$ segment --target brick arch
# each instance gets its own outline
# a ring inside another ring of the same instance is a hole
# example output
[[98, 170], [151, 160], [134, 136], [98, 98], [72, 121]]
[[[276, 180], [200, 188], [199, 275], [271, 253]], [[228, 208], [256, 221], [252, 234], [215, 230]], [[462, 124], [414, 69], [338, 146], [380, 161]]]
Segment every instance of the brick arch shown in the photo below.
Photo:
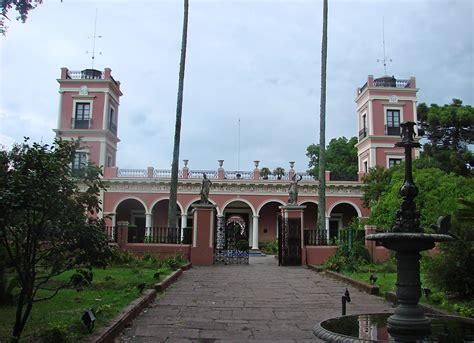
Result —
[[257, 215], [259, 215], [263, 207], [267, 204], [273, 202], [279, 203], [284, 206], [286, 204], [283, 200], [279, 199], [270, 199], [263, 201], [259, 206], [257, 210]]
[[146, 213], [148, 212], [148, 208], [143, 200], [137, 197], [133, 196], [125, 196], [119, 200], [115, 205], [113, 209], [113, 213], [117, 213], [117, 209], [121, 203], [127, 200], [135, 200], [141, 203]]
[[362, 217], [362, 213], [360, 209], [356, 204], [349, 200], [340, 200], [338, 201], [337, 201], [331, 205], [326, 214], [328, 216], [330, 216], [331, 213], [334, 208], [338, 205], [342, 204], [346, 204], [350, 205], [354, 208], [357, 213], [358, 217], [360, 218]]
[[231, 198], [224, 203], [221, 209], [218, 208], [217, 210], [218, 210], [217, 214], [220, 215], [222, 215], [225, 209], [230, 203], [238, 201], [242, 202], [248, 205], [249, 206], [251, 210], [253, 215], [256, 215], [256, 212], [254, 207], [251, 202], [247, 200], [244, 198]]
[[[150, 207], [151, 212], [152, 211], [155, 205], [159, 202], [164, 200], [168, 200], [169, 202], [169, 196], [164, 196], [162, 197], [161, 197], [152, 202], [152, 203]], [[177, 204], [182, 214], [183, 212], [183, 207], [177, 199]]]

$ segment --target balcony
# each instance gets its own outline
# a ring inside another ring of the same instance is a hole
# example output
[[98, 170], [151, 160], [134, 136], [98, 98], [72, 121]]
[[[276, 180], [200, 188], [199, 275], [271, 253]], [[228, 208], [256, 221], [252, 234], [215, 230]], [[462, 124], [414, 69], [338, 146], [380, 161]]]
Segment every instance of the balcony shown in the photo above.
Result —
[[356, 173], [353, 174], [351, 173], [331, 172], [329, 178], [330, 181], [358, 181], [358, 174]]
[[79, 80], [112, 80], [115, 85], [119, 87], [119, 82], [115, 81], [113, 77], [110, 74], [111, 70], [109, 68], [105, 68], [104, 72], [94, 69], [86, 69], [79, 71], [71, 71], [66, 68], [62, 68], [62, 72], [61, 77], [62, 79]]
[[364, 128], [363, 129], [359, 131], [359, 141], [360, 141], [366, 137], [367, 137], [367, 130], [368, 129]]
[[410, 80], [407, 80], [397, 79], [393, 77], [383, 77], [378, 79], [374, 79], [373, 83], [374, 87], [378, 87], [397, 88], [411, 88], [411, 84]]
[[[272, 183], [277, 184], [287, 184], [291, 181], [290, 176], [295, 174], [300, 175], [302, 183], [311, 183], [318, 182], [317, 177], [316, 178], [308, 172], [297, 172], [287, 173], [280, 179], [275, 175], [270, 175], [266, 177], [261, 176], [257, 171], [228, 171], [221, 167], [216, 170], [211, 170], [191, 169], [186, 166], [178, 170], [178, 179], [183, 179], [196, 180], [201, 181], [204, 174], [213, 181], [221, 180], [227, 182], [239, 182], [244, 181], [244, 185], [247, 182], [262, 182], [262, 184]], [[106, 167], [104, 171], [105, 178], [159, 179], [164, 180], [171, 180], [171, 169], [157, 169], [150, 167], [143, 169], [125, 169], [114, 167]], [[325, 176], [326, 181], [345, 182], [359, 182], [357, 173], [346, 173], [326, 171]]]
[[399, 136], [400, 134], [400, 127], [394, 127], [385, 125], [385, 135], [394, 136]]
[[90, 129], [92, 125], [92, 119], [85, 119], [81, 120], [81, 119], [72, 118], [71, 127], [71, 128], [76, 129]]
[[67, 75], [69, 79], [92, 79], [96, 80], [99, 79], [104, 79], [104, 75], [101, 71], [93, 69], [84, 69], [86, 70], [78, 71], [68, 71]]

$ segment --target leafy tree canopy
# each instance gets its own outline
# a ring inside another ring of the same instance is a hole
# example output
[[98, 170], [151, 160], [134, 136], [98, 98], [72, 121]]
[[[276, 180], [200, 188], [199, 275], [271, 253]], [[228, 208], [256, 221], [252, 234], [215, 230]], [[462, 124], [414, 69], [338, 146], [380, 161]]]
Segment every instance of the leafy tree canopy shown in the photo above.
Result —
[[[413, 173], [415, 183], [419, 189], [419, 193], [416, 199], [417, 207], [421, 213], [421, 225], [425, 230], [429, 230], [429, 226], [437, 221], [439, 216], [450, 214], [454, 215], [456, 210], [461, 207], [459, 198], [474, 199], [474, 179], [446, 173], [438, 168], [430, 168], [420, 169], [414, 168]], [[396, 211], [400, 208], [401, 199], [399, 195], [399, 190], [404, 181], [404, 169], [401, 167], [393, 168], [389, 171], [385, 171], [386, 175], [381, 174], [379, 170], [371, 170], [367, 179], [378, 180], [382, 180], [382, 183], [386, 182], [387, 174], [390, 179], [389, 184], [379, 193], [376, 192], [380, 189], [375, 187], [373, 193], [379, 195], [376, 201], [369, 201], [371, 208], [371, 213], [369, 221], [373, 224], [386, 230], [390, 228], [395, 221]]]
[[[359, 140], [355, 137], [348, 139], [345, 137], [333, 138], [329, 143], [326, 150], [326, 170], [336, 173], [347, 174], [355, 174], [358, 170], [358, 162], [357, 149], [355, 146]], [[307, 149], [306, 155], [310, 160], [308, 166], [310, 168], [309, 172], [315, 179], [318, 178], [319, 172], [319, 145], [311, 144]]]
[[364, 182], [364, 186], [362, 187], [363, 195], [363, 203], [366, 208], [370, 208], [374, 206], [380, 198], [389, 187], [393, 171], [399, 168], [399, 166], [395, 166], [389, 169], [380, 166], [376, 166], [370, 169], [368, 173], [363, 176], [362, 181]]
[[5, 34], [7, 28], [5, 25], [5, 19], [9, 19], [8, 14], [9, 10], [13, 7], [18, 13], [17, 20], [21, 20], [24, 23], [26, 20], [29, 12], [43, 2], [40, 0], [2, 0], [1, 8], [0, 21], [0, 33]]
[[466, 167], [467, 163], [474, 167], [474, 154], [470, 151], [468, 146], [474, 143], [474, 107], [467, 105], [462, 105], [462, 101], [458, 99], [454, 99], [450, 105], [439, 106], [435, 104], [428, 106], [424, 103], [420, 104], [417, 109], [418, 115], [418, 125], [420, 129], [420, 135], [428, 139], [428, 143], [425, 144], [421, 157], [425, 165], [439, 168], [447, 172], [453, 172], [459, 175], [472, 175], [470, 169]]
[[[30, 144], [26, 138], [23, 144], [14, 145], [11, 151], [0, 151], [2, 183], [0, 190], [0, 244], [4, 247], [9, 263], [14, 269], [16, 276], [13, 281], [20, 290], [16, 299], [17, 307], [14, 327], [12, 333], [13, 341], [18, 340], [31, 312], [32, 307], [35, 302], [52, 298], [62, 288], [91, 279], [90, 267], [99, 265], [104, 266], [110, 254], [102, 220], [97, 218], [97, 214], [100, 209], [100, 191], [105, 189], [101, 179], [101, 172], [98, 167], [90, 166], [79, 176], [74, 176], [70, 167], [77, 146], [72, 142], [56, 140], [54, 145]], [[69, 283], [63, 284], [52, 282], [52, 278], [70, 269], [77, 269], [76, 273]]]

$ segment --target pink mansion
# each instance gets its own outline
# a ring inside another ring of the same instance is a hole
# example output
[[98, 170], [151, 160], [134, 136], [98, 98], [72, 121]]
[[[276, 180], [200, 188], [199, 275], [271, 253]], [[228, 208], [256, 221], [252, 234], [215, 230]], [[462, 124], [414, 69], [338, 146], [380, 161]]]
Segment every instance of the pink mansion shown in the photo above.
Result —
[[[119, 140], [119, 108], [121, 95], [120, 82], [112, 78], [111, 69], [74, 71], [62, 67], [59, 81], [59, 117], [56, 135], [65, 139], [81, 137], [81, 149], [77, 152], [73, 164], [74, 169], [82, 169], [89, 160], [104, 168], [104, 178], [109, 184], [108, 190], [102, 194], [103, 213], [110, 216], [109, 225], [115, 227], [118, 222], [126, 221], [135, 226], [142, 237], [133, 237], [144, 242], [153, 232], [152, 228], [167, 226], [167, 212], [171, 171], [149, 167], [141, 169], [122, 169], [115, 164]], [[340, 230], [356, 217], [368, 217], [369, 209], [363, 208], [360, 177], [372, 167], [378, 165], [388, 168], [400, 162], [404, 158], [402, 148], [394, 148], [394, 143], [399, 141], [400, 123], [406, 121], [417, 121], [416, 104], [417, 91], [415, 78], [404, 80], [389, 77], [375, 78], [369, 75], [364, 85], [356, 90], [356, 114], [358, 118], [358, 155], [359, 173], [353, 176], [341, 175], [336, 171], [326, 171], [327, 195], [325, 214], [328, 238], [333, 239], [338, 237]], [[180, 216], [177, 227], [193, 227], [192, 205], [198, 203], [203, 172], [212, 182], [209, 199], [214, 206], [214, 221], [238, 214], [247, 223], [249, 244], [254, 249], [258, 249], [259, 243], [276, 239], [278, 232], [278, 219], [279, 207], [287, 204], [289, 182], [295, 173], [303, 175], [299, 186], [298, 205], [305, 205], [303, 212], [304, 230], [315, 230], [318, 216], [318, 192], [319, 182], [305, 172], [294, 171], [294, 162], [289, 162], [289, 172], [280, 179], [273, 176], [264, 179], [260, 174], [259, 161], [254, 161], [255, 169], [248, 171], [226, 171], [223, 160], [216, 161], [216, 167], [208, 170], [194, 170], [188, 166], [188, 161], [184, 159], [184, 167], [179, 171], [178, 198], [178, 209]]]

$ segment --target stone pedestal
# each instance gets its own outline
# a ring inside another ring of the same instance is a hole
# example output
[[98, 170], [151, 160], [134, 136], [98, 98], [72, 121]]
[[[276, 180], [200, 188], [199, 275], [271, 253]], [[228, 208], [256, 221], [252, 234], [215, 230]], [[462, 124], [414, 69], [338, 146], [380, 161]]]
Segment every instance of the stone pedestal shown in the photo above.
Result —
[[215, 222], [214, 210], [215, 206], [211, 204], [197, 204], [193, 206], [193, 244], [191, 248], [191, 257], [190, 259], [193, 265], [212, 265], [214, 258], [214, 249], [213, 245], [214, 237], [213, 237]]
[[[287, 223], [292, 222], [299, 221], [300, 227], [300, 233], [299, 231], [300, 240], [299, 244], [300, 248], [300, 252], [301, 260], [300, 264], [306, 264], [306, 255], [304, 247], [304, 222], [303, 217], [304, 210], [307, 206], [289, 205], [288, 205], [278, 207], [281, 210], [282, 220]], [[295, 252], [290, 248], [290, 254]], [[283, 237], [279, 238], [288, 240], [288, 238]], [[281, 261], [281, 254], [280, 256], [280, 263]], [[290, 239], [291, 242], [291, 236]]]

